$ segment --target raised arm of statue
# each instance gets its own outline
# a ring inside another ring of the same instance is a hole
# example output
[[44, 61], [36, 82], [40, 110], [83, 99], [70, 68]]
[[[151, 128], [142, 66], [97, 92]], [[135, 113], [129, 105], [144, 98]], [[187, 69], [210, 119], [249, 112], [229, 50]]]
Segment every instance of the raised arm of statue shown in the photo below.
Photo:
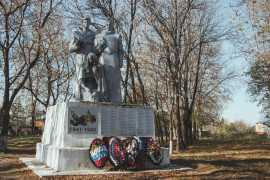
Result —
[[69, 50], [70, 52], [74, 52], [78, 51], [81, 47], [81, 45], [83, 42], [83, 36], [82, 38], [80, 33], [75, 31], [75, 32], [72, 33], [71, 41], [69, 45]]
[[119, 67], [122, 68], [123, 66], [123, 60], [124, 54], [122, 42], [122, 38], [120, 34], [119, 36], [119, 40], [118, 47], [119, 45], [118, 49], [119, 63]]

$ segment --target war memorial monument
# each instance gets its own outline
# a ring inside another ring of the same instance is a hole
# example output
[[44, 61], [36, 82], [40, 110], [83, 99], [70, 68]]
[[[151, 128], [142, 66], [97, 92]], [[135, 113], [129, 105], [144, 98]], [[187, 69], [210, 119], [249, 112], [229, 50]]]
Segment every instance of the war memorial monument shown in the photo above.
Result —
[[[40, 162], [56, 172], [67, 171], [73, 171], [97, 169], [91, 161], [91, 150], [90, 145], [97, 142], [101, 146], [104, 141], [108, 148], [108, 151], [104, 145], [105, 151], [98, 149], [92, 151], [99, 152], [103, 156], [109, 156], [114, 150], [108, 147], [111, 142], [117, 150], [121, 151], [118, 146], [121, 138], [128, 138], [135, 137], [145, 144], [149, 138], [155, 140], [154, 114], [152, 108], [129, 104], [122, 104], [120, 81], [121, 72], [120, 70], [123, 66], [123, 49], [121, 35], [115, 32], [113, 21], [108, 20], [105, 29], [99, 34], [89, 30], [90, 18], [82, 18], [82, 28], [72, 33], [69, 48], [70, 53], [76, 53], [75, 79], [72, 97], [70, 101], [51, 106], [47, 109], [45, 126], [42, 138], [42, 142], [37, 144], [36, 157], [35, 161]], [[170, 164], [168, 149], [162, 147], [162, 161], [158, 162], [159, 166], [166, 166]], [[150, 160], [146, 158], [145, 168], [151, 168], [155, 166]], [[117, 165], [118, 160], [109, 159], [106, 163], [104, 160], [103, 164]]]

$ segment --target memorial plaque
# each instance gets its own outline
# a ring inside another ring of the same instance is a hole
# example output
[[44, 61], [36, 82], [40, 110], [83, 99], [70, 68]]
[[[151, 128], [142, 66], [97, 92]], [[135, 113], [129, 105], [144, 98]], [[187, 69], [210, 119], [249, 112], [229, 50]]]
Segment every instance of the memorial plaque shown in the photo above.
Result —
[[83, 134], [97, 134], [98, 132], [98, 109], [96, 108], [76, 107], [69, 107], [68, 110], [68, 133]]
[[118, 118], [119, 120], [118, 108], [116, 107], [102, 107], [101, 110], [101, 134], [106, 135], [118, 135]]
[[154, 130], [154, 126], [152, 125], [154, 125], [153, 120], [153, 111], [150, 109], [145, 109], [145, 120], [146, 126], [145, 124], [146, 128], [146, 134], [151, 135], [153, 135]]
[[138, 109], [138, 127], [137, 131], [138, 135], [145, 135], [146, 129], [145, 125], [144, 124], [145, 110], [143, 109]]
[[138, 125], [137, 134], [140, 136], [153, 135], [153, 129], [154, 131], [153, 122], [153, 111], [150, 109], [138, 109]]
[[119, 135], [130, 135], [128, 136], [136, 135], [136, 124], [137, 116], [136, 109], [132, 108], [121, 108], [119, 111]]

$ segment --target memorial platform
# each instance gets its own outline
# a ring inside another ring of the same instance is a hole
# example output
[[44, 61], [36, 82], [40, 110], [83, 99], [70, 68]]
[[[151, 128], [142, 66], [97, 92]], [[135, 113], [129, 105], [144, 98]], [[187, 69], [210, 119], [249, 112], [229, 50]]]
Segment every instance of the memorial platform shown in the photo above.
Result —
[[[107, 138], [112, 136], [123, 137], [130, 137], [135, 135], [143, 139], [151, 138], [155, 139], [154, 118], [153, 110], [149, 107], [144, 107], [136, 105], [101, 103], [83, 102], [64, 102], [57, 105], [49, 107], [46, 114], [45, 128], [43, 133], [42, 142], [37, 144], [36, 159], [50, 167], [56, 171], [79, 170], [97, 169], [90, 163], [89, 152], [89, 148], [93, 139], [98, 138]], [[165, 166], [170, 164], [169, 152], [167, 148], [163, 148], [163, 160], [159, 166]], [[150, 168], [152, 164], [150, 162], [145, 164]]]
[[149, 169], [137, 171], [111, 171], [103, 168], [103, 169], [96, 170], [90, 169], [86, 170], [82, 170], [62, 171], [57, 171], [45, 165], [39, 161], [35, 158], [20, 158], [20, 160], [26, 164], [31, 170], [41, 178], [52, 178], [56, 176], [69, 176], [74, 175], [78, 176], [81, 175], [102, 174], [126, 174], [143, 173], [160, 172], [177, 171], [190, 170], [193, 168], [183, 166], [175, 165], [171, 164], [166, 166], [162, 166], [158, 168]]

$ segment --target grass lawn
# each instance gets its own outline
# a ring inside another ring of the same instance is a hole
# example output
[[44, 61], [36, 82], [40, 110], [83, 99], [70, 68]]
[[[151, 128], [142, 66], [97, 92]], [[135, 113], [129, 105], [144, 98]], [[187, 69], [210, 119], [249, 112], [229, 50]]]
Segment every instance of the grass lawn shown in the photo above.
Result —
[[[126, 174], [116, 175], [97, 175], [77, 176], [55, 177], [55, 179], [266, 179], [270, 178], [270, 140], [265, 138], [257, 137], [256, 138], [250, 139], [225, 140], [219, 139], [204, 139], [197, 142], [193, 145], [179, 153], [174, 152], [171, 156], [171, 163], [185, 166], [193, 168], [192, 170], [148, 173], [141, 173], [125, 175]], [[17, 159], [21, 157], [35, 157], [35, 144], [40, 141], [40, 136], [35, 136], [33, 137], [9, 137], [9, 144], [7, 153], [0, 152], [0, 179], [38, 179], [38, 177], [21, 162]]]

